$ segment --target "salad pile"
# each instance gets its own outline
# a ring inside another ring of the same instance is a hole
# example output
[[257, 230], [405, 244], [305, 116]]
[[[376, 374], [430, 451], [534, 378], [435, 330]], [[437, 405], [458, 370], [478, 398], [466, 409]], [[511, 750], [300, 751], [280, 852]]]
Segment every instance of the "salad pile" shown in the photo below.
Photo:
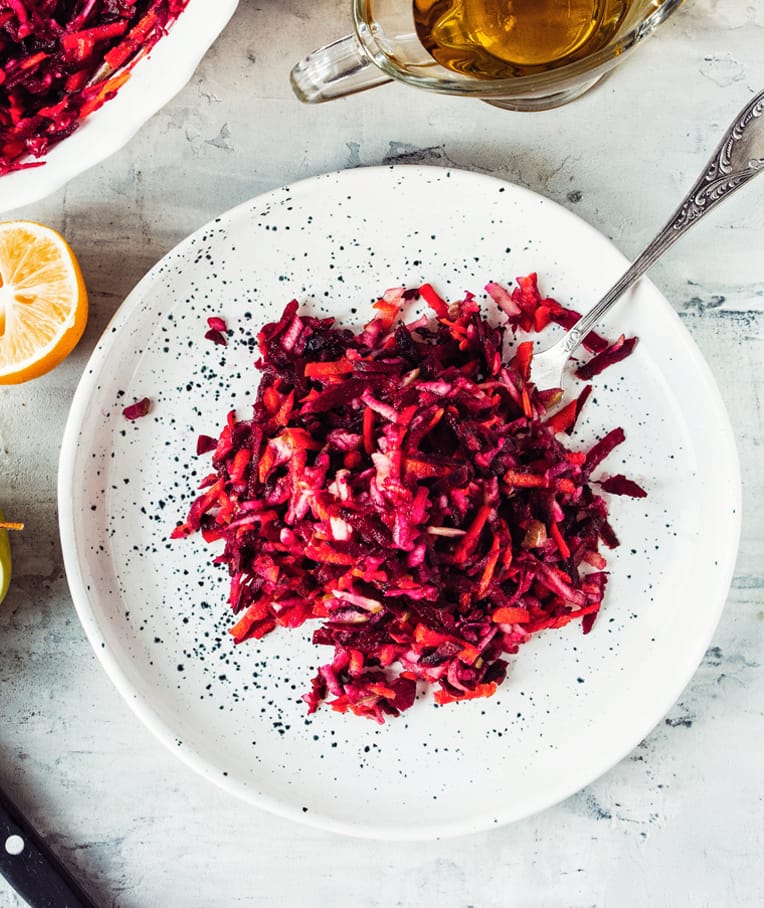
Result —
[[[587, 634], [602, 606], [607, 578], [604, 550], [619, 545], [602, 491], [643, 497], [645, 491], [621, 474], [596, 481], [599, 465], [625, 437], [617, 426], [585, 451], [572, 448], [569, 439], [592, 385], [563, 407], [560, 389], [537, 388], [531, 380], [532, 340], [518, 342], [509, 361], [503, 359], [506, 332], [536, 332], [552, 322], [569, 327], [579, 315], [540, 293], [535, 274], [520, 279], [511, 293], [494, 282], [485, 288], [506, 319], [502, 328], [488, 322], [472, 294], [450, 305], [430, 286], [388, 290], [375, 305], [376, 316], [358, 334], [336, 325], [333, 319], [300, 315], [296, 300], [259, 333], [261, 379], [250, 419], [240, 419], [231, 411], [219, 437], [200, 436], [196, 453], [211, 454], [212, 468], [174, 539], [199, 531], [208, 542], [223, 542], [217, 560], [230, 573], [229, 603], [237, 619], [231, 631], [237, 643], [314, 621], [313, 643], [331, 647], [334, 656], [320, 667], [305, 698], [310, 713], [326, 700], [333, 709], [383, 721], [410, 708], [420, 690], [432, 684], [437, 704], [492, 695], [506, 676], [509, 657], [535, 633], [577, 621]], [[636, 339], [620, 338], [612, 345], [592, 332], [584, 342], [593, 357], [579, 369], [586, 379], [631, 352]], [[434, 314], [405, 323], [402, 310], [420, 296]]]
[[0, 0], [0, 175], [43, 163], [40, 159], [53, 146], [77, 129], [81, 121], [115, 95], [128, 78], [135, 62], [152, 48], [187, 5], [188, 0]]

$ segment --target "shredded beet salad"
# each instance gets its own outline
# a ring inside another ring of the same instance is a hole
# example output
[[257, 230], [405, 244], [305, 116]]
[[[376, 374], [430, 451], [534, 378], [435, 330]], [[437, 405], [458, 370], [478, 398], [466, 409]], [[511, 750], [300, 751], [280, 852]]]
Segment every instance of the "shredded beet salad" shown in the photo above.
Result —
[[43, 163], [39, 159], [54, 145], [77, 129], [81, 121], [113, 96], [129, 77], [131, 68], [137, 59], [152, 48], [187, 5], [188, 0], [0, 0], [0, 175]]
[[[587, 450], [573, 450], [565, 443], [592, 388], [588, 384], [570, 404], [560, 407], [561, 390], [536, 388], [530, 380], [532, 341], [519, 341], [509, 363], [502, 360], [504, 333], [538, 331], [551, 322], [570, 326], [579, 315], [540, 294], [535, 273], [520, 279], [512, 292], [492, 282], [485, 289], [507, 318], [504, 328], [489, 325], [472, 294], [449, 306], [431, 286], [388, 290], [375, 305], [376, 316], [358, 333], [336, 326], [333, 319], [300, 315], [296, 300], [259, 333], [261, 379], [250, 419], [240, 420], [231, 412], [219, 437], [199, 436], [197, 453], [212, 453], [213, 472], [206, 477], [185, 521], [171, 533], [175, 539], [200, 530], [205, 540], [225, 543], [215, 562], [226, 565], [231, 577], [228, 602], [238, 618], [231, 630], [236, 643], [314, 620], [313, 643], [333, 647], [333, 659], [318, 670], [305, 699], [311, 714], [326, 700], [332, 708], [383, 721], [411, 707], [422, 681], [434, 686], [437, 704], [492, 695], [507, 673], [507, 657], [536, 632], [578, 621], [588, 634], [602, 605], [607, 576], [602, 550], [619, 545], [600, 490], [639, 497], [646, 493], [622, 473], [597, 483], [596, 469], [625, 435], [616, 427]], [[635, 338], [610, 343], [592, 333], [585, 343], [594, 356], [583, 368], [588, 375], [629, 354]], [[435, 312], [405, 324], [401, 311], [418, 296]]]

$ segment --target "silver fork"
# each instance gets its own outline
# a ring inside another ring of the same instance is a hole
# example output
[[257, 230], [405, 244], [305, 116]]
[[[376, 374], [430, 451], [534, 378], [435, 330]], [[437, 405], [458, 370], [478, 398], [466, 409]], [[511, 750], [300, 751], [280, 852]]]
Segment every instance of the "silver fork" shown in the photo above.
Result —
[[595, 306], [590, 310], [552, 346], [534, 354], [531, 364], [531, 379], [539, 389], [562, 388], [566, 363], [588, 333], [623, 294], [682, 236], [706, 214], [764, 169], [764, 90], [751, 100], [732, 122], [704, 170], [667, 223], [622, 276]]

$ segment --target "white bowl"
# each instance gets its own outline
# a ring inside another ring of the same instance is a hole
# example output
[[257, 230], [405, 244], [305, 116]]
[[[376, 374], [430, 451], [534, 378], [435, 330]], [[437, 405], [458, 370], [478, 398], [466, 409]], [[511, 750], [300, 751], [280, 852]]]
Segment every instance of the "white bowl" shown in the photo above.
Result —
[[186, 9], [147, 56], [137, 63], [129, 80], [112, 99], [91, 115], [78, 130], [54, 147], [45, 157], [43, 166], [14, 172], [0, 177], [0, 213], [36, 202], [57, 190], [73, 178], [116, 152], [128, 142], [141, 126], [181, 90], [191, 77], [203, 56], [228, 22], [237, 6], [239, 0], [190, 0]]

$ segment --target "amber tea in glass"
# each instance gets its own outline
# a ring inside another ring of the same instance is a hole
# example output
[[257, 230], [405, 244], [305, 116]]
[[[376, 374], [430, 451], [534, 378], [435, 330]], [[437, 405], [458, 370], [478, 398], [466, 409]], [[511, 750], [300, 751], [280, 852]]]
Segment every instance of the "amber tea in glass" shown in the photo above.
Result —
[[479, 78], [494, 79], [520, 76], [554, 68], [585, 57], [607, 44], [620, 27], [632, 0], [413, 0], [415, 25], [419, 40], [438, 63], [453, 71]]
[[523, 111], [545, 110], [565, 104], [589, 90], [626, 58], [682, 4], [684, 0], [350, 0], [355, 32], [310, 53], [291, 70], [292, 87], [301, 100], [312, 103], [340, 97], [392, 80], [453, 96], [480, 98], [499, 107]]

